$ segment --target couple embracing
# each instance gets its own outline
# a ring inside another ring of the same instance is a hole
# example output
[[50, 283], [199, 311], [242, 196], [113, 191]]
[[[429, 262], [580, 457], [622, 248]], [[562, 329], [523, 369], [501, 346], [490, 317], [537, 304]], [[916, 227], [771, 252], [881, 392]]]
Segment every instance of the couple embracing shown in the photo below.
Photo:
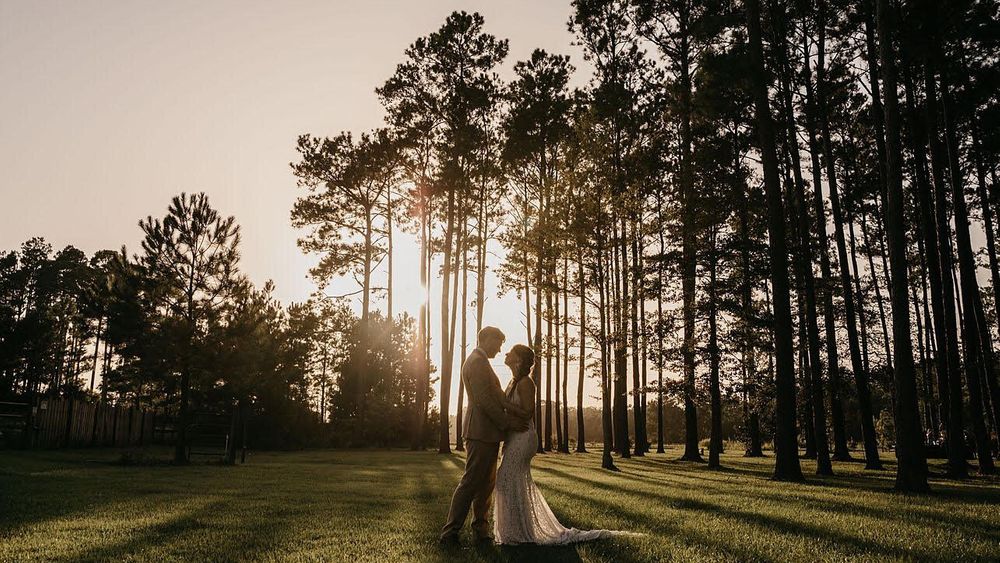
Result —
[[[501, 351], [505, 335], [496, 327], [485, 327], [478, 333], [478, 345], [462, 366], [461, 375], [470, 398], [468, 415], [464, 422], [467, 456], [464, 475], [453, 495], [447, 521], [439, 538], [443, 545], [457, 545], [459, 533], [471, 508], [474, 514], [472, 527], [478, 541], [495, 541], [500, 544], [562, 545], [612, 536], [621, 533], [607, 530], [580, 530], [562, 526], [533, 482], [529, 466], [537, 448], [534, 415], [536, 386], [530, 375], [534, 360], [534, 353], [529, 347], [519, 344], [512, 347], [505, 357], [505, 364], [511, 369], [512, 379], [505, 393], [489, 361]], [[493, 536], [489, 528], [489, 513], [495, 495]], [[504, 445], [499, 470], [497, 464], [501, 441]]]

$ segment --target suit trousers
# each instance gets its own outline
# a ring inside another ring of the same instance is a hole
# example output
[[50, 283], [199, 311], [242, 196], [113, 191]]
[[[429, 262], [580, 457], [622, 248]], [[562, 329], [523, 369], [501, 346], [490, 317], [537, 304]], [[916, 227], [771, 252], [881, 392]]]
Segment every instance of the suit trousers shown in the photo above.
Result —
[[467, 457], [464, 474], [453, 495], [447, 521], [441, 533], [441, 538], [458, 535], [466, 519], [471, 506], [474, 515], [472, 527], [478, 537], [490, 536], [489, 515], [491, 509], [496, 477], [498, 455], [500, 446], [499, 442], [487, 442], [470, 439], [466, 441]]

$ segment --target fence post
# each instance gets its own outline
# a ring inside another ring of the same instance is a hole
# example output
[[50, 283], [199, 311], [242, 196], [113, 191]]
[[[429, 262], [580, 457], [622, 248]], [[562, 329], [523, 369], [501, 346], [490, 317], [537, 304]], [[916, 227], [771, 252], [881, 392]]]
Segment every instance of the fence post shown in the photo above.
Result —
[[119, 418], [119, 409], [116, 404], [112, 409], [112, 418], [111, 441], [111, 447], [115, 447], [117, 444], [118, 418]]
[[125, 416], [127, 421], [126, 426], [124, 433], [126, 438], [124, 442], [123, 446], [130, 447], [132, 444], [133, 420], [133, 411], [132, 407], [127, 407], [125, 412]]
[[97, 440], [97, 430], [99, 417], [101, 408], [101, 403], [99, 402], [94, 403], [92, 424], [90, 442], [90, 446], [92, 447], [96, 446]]
[[62, 442], [64, 448], [69, 447], [72, 435], [74, 410], [74, 399], [69, 397], [66, 412], [65, 436]]
[[27, 399], [28, 407], [26, 415], [25, 426], [22, 441], [22, 447], [25, 449], [31, 449], [33, 444], [34, 426], [35, 422], [36, 396], [32, 385], [29, 384]]

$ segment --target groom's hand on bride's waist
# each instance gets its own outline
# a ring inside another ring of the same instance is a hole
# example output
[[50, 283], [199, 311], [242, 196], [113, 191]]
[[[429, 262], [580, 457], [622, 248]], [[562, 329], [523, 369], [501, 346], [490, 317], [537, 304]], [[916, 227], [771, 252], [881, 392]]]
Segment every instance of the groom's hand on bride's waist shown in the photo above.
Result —
[[508, 421], [507, 430], [518, 432], [524, 431], [528, 429], [528, 421], [514, 416], [508, 415]]

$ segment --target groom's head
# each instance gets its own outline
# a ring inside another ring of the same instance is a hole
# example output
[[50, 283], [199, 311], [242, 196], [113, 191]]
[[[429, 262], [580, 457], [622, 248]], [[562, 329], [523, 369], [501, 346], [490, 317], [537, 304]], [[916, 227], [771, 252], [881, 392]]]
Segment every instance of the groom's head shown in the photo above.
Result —
[[488, 358], [492, 358], [496, 356], [505, 340], [505, 335], [498, 328], [491, 326], [487, 326], [480, 330], [478, 334], [478, 346]]

